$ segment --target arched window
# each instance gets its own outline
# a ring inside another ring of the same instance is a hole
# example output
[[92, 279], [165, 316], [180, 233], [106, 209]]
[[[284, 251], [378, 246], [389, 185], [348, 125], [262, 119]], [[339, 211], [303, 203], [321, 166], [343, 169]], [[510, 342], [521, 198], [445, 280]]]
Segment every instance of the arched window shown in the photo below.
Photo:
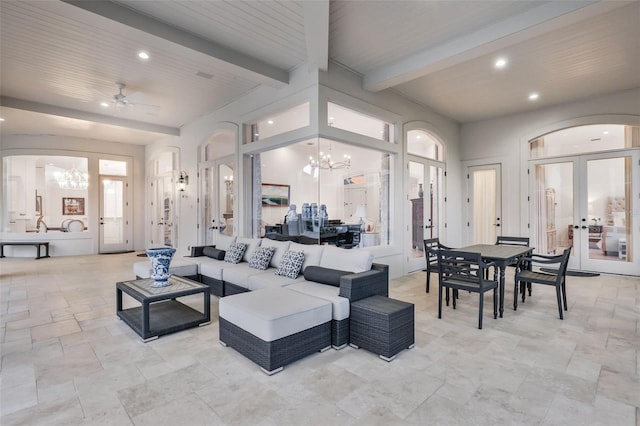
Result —
[[439, 141], [430, 133], [424, 130], [418, 129], [416, 130], [409, 130], [407, 133], [407, 150], [408, 154], [415, 155], [439, 161], [444, 161], [444, 155], [443, 144]]

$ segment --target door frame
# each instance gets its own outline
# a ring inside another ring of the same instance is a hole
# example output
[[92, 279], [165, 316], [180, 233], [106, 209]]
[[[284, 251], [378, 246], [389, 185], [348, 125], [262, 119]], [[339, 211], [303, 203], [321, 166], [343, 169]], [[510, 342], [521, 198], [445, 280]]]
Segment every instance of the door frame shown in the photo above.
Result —
[[[210, 244], [215, 244], [217, 234], [224, 230], [221, 220], [228, 220], [224, 215], [229, 213], [221, 210], [222, 203], [220, 201], [222, 197], [227, 195], [223, 190], [222, 186], [224, 182], [220, 177], [220, 167], [223, 166], [233, 165], [233, 184], [231, 192], [232, 201], [233, 206], [231, 219], [233, 219], [233, 229], [232, 234], [237, 235], [237, 202], [237, 184], [238, 180], [236, 158], [235, 154], [200, 163], [198, 167], [198, 174], [199, 178], [198, 187], [200, 204], [198, 211], [198, 240], [201, 245]], [[206, 198], [204, 192], [208, 190], [209, 183], [212, 187], [209, 190], [212, 197], [212, 212], [215, 222], [209, 223], [204, 213]], [[212, 169], [211, 176], [212, 182], [208, 183], [205, 182], [206, 174], [204, 169]], [[211, 238], [208, 238], [208, 233], [212, 231]]]
[[[636, 166], [640, 165], [640, 151], [632, 148], [618, 151], [610, 151], [533, 160], [529, 160], [528, 164], [529, 170], [534, 170], [536, 164], [546, 164], [573, 163], [573, 224], [582, 227], [583, 221], [588, 224], [588, 197], [587, 164], [589, 160], [627, 157], [631, 157], [631, 176], [632, 194], [630, 202], [632, 212], [640, 212], [640, 200], [634, 196], [640, 189], [640, 169]], [[633, 213], [629, 215], [632, 222], [630, 226], [632, 234], [632, 245], [628, 250], [634, 258], [627, 262], [611, 261], [599, 259], [590, 259], [589, 254], [589, 241], [583, 229], [574, 230], [573, 237], [573, 248], [569, 265], [570, 269], [607, 273], [635, 275], [640, 275], [640, 257], [638, 252], [640, 248], [638, 226], [639, 215]], [[535, 220], [535, 203], [531, 202], [529, 206], [529, 212], [531, 219], [532, 235], [537, 239], [537, 224]], [[529, 185], [529, 197], [532, 201], [535, 193], [535, 173], [530, 173]]]
[[[496, 229], [496, 236], [501, 236], [505, 225], [503, 215], [504, 209], [502, 192], [503, 184], [503, 161], [488, 163], [466, 164], [466, 175], [467, 183], [466, 187], [467, 197], [467, 231], [464, 237], [464, 245], [476, 244], [481, 242], [474, 241], [473, 214], [474, 197], [473, 196], [473, 182], [470, 178], [474, 170], [489, 170], [493, 169], [497, 171], [496, 176], [496, 219], [493, 224]], [[494, 244], [494, 241], [484, 243]]]
[[[121, 176], [99, 175], [99, 218], [98, 241], [98, 253], [110, 253], [132, 251], [133, 247], [132, 230], [130, 224], [131, 217], [130, 210], [129, 181], [128, 176]], [[119, 181], [123, 182], [122, 204], [123, 234], [124, 243], [107, 245], [104, 242], [104, 180], [115, 181]]]
[[[423, 239], [431, 237], [431, 232], [435, 227], [434, 237], [445, 238], [446, 220], [445, 206], [446, 180], [446, 164], [443, 162], [411, 154], [407, 154], [406, 159], [406, 177], [405, 181], [407, 186], [405, 190], [406, 196], [404, 201], [408, 204], [410, 200], [409, 195], [411, 188], [409, 188], [410, 175], [409, 164], [412, 162], [422, 164], [425, 172], [422, 186], [424, 195], [423, 199], [429, 200], [428, 194], [430, 190], [429, 185], [431, 178], [431, 169], [433, 168], [442, 170], [442, 183], [440, 193], [434, 198], [433, 203], [440, 205], [440, 220], [437, 224], [433, 225], [433, 219], [431, 216], [432, 209], [423, 204], [423, 221], [422, 223]], [[406, 221], [404, 245], [406, 256], [406, 265], [405, 270], [407, 273], [425, 269], [425, 255], [422, 251], [422, 256], [416, 257], [412, 256], [413, 244], [413, 230], [412, 209], [406, 203], [405, 213]]]

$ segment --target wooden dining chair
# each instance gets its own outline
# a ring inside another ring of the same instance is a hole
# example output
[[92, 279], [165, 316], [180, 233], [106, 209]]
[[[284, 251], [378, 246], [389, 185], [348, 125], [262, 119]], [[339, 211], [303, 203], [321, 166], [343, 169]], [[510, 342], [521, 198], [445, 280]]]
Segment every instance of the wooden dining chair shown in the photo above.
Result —
[[[441, 249], [437, 251], [439, 272], [439, 287], [438, 318], [442, 318], [442, 293], [444, 288], [448, 291], [451, 287], [454, 291], [463, 290], [479, 294], [479, 311], [478, 328], [482, 329], [483, 310], [484, 300], [484, 293], [493, 289], [493, 309], [494, 319], [497, 319], [497, 307], [498, 269], [495, 263], [483, 261], [480, 253]], [[491, 268], [493, 268], [492, 278], [488, 279], [485, 278], [485, 272]], [[456, 297], [454, 296], [452, 300], [453, 308], [456, 309]]]
[[[496, 240], [495, 245], [505, 245], [520, 246], [529, 247], [530, 241], [530, 237], [523, 237], [501, 236], [497, 236]], [[515, 267], [519, 259], [515, 259], [509, 266]], [[532, 293], [532, 289], [530, 284], [528, 285], [529, 297]]]
[[[530, 256], [521, 258], [516, 266], [514, 289], [514, 310], [517, 310], [518, 288], [519, 286], [523, 304], [525, 301], [525, 292], [524, 285], [539, 284], [554, 286], [556, 289], [556, 294], [559, 314], [559, 318], [563, 320], [563, 306], [565, 311], [568, 310], [566, 295], [566, 274], [571, 247], [565, 249], [561, 255], [557, 255], [551, 256], [534, 254]], [[545, 268], [545, 272], [533, 271], [531, 267], [542, 264]], [[546, 272], [550, 270], [554, 272]]]

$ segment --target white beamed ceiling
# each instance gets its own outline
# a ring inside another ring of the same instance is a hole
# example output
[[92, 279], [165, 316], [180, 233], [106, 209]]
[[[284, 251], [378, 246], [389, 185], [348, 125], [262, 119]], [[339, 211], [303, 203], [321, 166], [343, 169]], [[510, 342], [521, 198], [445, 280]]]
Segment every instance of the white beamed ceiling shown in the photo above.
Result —
[[[178, 134], [180, 127], [243, 96], [263, 84], [275, 86], [286, 84], [289, 71], [311, 63], [323, 69], [328, 59], [362, 75], [364, 88], [375, 91], [391, 89], [461, 123], [521, 112], [640, 86], [640, 1], [360, 1], [326, 0], [312, 4], [301, 1], [154, 1], [82, 2], [1, 0], [0, 5], [0, 115], [7, 120], [0, 124], [1, 134], [53, 134], [146, 144], [166, 134]], [[159, 109], [139, 107], [117, 112], [100, 107], [99, 102], [116, 93], [115, 82], [126, 83], [125, 94], [144, 92], [144, 104], [158, 105]], [[498, 72], [491, 66], [498, 55], [509, 58], [507, 69]], [[150, 52], [152, 59], [145, 63], [135, 56], [141, 48]], [[530, 91], [540, 92], [540, 99], [533, 104], [526, 99]]]

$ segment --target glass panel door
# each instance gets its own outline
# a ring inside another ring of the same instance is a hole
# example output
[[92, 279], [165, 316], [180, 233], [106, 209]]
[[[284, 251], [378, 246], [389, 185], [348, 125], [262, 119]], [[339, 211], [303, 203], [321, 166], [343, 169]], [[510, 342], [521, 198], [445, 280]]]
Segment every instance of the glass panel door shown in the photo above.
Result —
[[205, 163], [201, 165], [200, 171], [201, 181], [201, 221], [200, 225], [201, 233], [201, 240], [205, 246], [215, 244], [215, 240], [216, 234], [234, 235], [235, 228], [234, 219], [234, 186], [236, 177], [234, 171], [234, 161], [219, 160]]
[[444, 171], [442, 165], [432, 161], [417, 158], [413, 158], [409, 163], [409, 187], [408, 191], [409, 231], [408, 240], [410, 244], [408, 251], [408, 271], [420, 270], [425, 268], [424, 250], [423, 239], [441, 237], [445, 225], [442, 220], [443, 214], [443, 187]]
[[498, 164], [490, 165], [469, 167], [468, 175], [469, 193], [469, 237], [471, 244], [495, 244], [497, 236], [501, 234], [501, 166]]
[[628, 154], [612, 153], [569, 157], [558, 160], [535, 162], [532, 192], [532, 212], [536, 252], [546, 254], [560, 253], [566, 247], [573, 247], [569, 268], [572, 269], [607, 273], [640, 274], [640, 263], [633, 260], [639, 232], [633, 232], [634, 211], [638, 209], [632, 196], [638, 180], [637, 172], [633, 174], [633, 165], [638, 164], [637, 151]]
[[126, 216], [125, 202], [126, 196], [126, 178], [100, 176], [100, 208], [99, 253], [106, 253], [130, 250], [130, 245], [126, 235], [128, 223]]

